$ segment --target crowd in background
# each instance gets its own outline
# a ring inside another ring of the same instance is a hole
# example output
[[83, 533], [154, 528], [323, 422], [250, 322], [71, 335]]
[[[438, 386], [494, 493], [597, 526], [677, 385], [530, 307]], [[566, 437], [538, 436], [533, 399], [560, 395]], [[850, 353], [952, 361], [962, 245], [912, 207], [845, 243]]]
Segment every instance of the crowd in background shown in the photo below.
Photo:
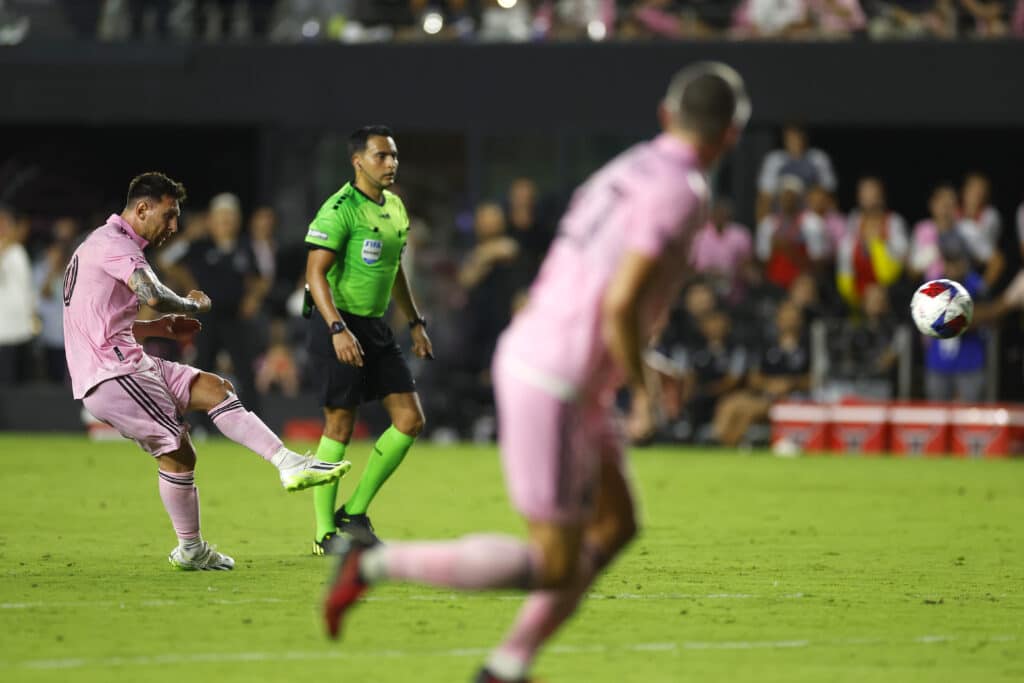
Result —
[[[766, 156], [759, 172], [756, 225], [737, 223], [727, 197], [715, 196], [708, 221], [695, 235], [691, 251], [692, 275], [658, 347], [647, 354], [652, 376], [662, 387], [666, 438], [735, 444], [749, 437], [751, 426], [765, 420], [771, 403], [785, 397], [833, 398], [852, 395], [880, 399], [897, 397], [897, 364], [910, 358], [925, 371], [914, 394], [933, 400], [984, 401], [990, 327], [1004, 309], [985, 316], [985, 303], [1011, 279], [999, 236], [1014, 225], [1024, 250], [1024, 207], [1005, 220], [990, 203], [990, 179], [972, 170], [953, 184], [936, 184], [926, 207], [889, 207], [883, 177], [858, 178], [855, 207], [836, 206], [837, 175], [827, 152], [812, 147], [804, 130], [792, 125], [783, 131], [780, 148]], [[528, 296], [528, 288], [556, 231], [559, 210], [547, 209], [538, 184], [526, 177], [512, 180], [503, 196], [473, 206], [462, 240], [437, 237], [452, 232], [429, 227], [410, 201], [411, 231], [404, 265], [422, 309], [428, 312], [436, 362], [412, 361], [432, 429], [460, 438], [486, 438], [493, 432], [489, 362], [498, 335]], [[294, 397], [312, 385], [305, 373], [306, 321], [300, 318], [306, 250], [298, 239], [280, 239], [276, 211], [268, 206], [243, 207], [235, 195], [223, 192], [204, 204], [187, 201], [177, 236], [149, 257], [163, 280], [179, 292], [201, 288], [215, 303], [193, 345], [183, 348], [165, 340], [147, 340], [149, 352], [231, 376], [247, 404], [258, 410], [261, 396], [271, 393]], [[71, 253], [93, 226], [74, 216], [45, 220], [0, 207], [0, 383], [66, 382], [61, 324], [63, 272]], [[960, 338], [938, 341], [910, 334], [906, 303], [921, 281], [947, 276], [963, 283], [979, 303], [978, 325]], [[824, 346], [812, 348], [812, 325], [823, 330]], [[814, 356], [824, 371], [812, 378]]]
[[104, 0], [95, 3], [72, 0], [0, 0], [0, 44], [14, 44], [29, 39], [93, 38], [110, 43], [142, 39], [213, 43], [261, 40], [279, 43], [320, 42], [370, 42], [435, 40], [501, 42], [728, 38], [747, 39], [833, 40], [866, 37], [875, 40], [969, 37], [973, 38], [1024, 37], [1024, 0]]

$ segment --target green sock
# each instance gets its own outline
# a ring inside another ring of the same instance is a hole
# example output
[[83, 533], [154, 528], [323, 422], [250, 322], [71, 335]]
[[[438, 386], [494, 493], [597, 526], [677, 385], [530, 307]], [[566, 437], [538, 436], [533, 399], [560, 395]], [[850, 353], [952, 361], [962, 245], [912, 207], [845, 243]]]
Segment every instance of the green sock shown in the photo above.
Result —
[[[313, 488], [313, 496], [316, 525], [316, 540], [322, 540], [325, 534], [336, 532], [334, 517], [336, 499], [339, 482], [335, 482]], [[315, 456], [321, 460], [331, 462], [338, 462], [343, 459], [347, 445], [324, 436], [322, 436]]]
[[400, 464], [416, 438], [404, 434], [391, 425], [378, 439], [361, 478], [355, 490], [344, 506], [348, 514], [365, 514], [370, 503], [380, 488]]

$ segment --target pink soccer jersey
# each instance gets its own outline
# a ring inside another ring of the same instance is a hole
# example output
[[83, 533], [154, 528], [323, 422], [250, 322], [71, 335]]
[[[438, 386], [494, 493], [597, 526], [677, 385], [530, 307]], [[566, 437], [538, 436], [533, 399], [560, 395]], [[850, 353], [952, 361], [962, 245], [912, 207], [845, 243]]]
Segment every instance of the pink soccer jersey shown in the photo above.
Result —
[[679, 292], [683, 280], [689, 243], [694, 232], [707, 220], [707, 184], [692, 147], [671, 135], [663, 134], [653, 140], [632, 147], [594, 174], [575, 194], [529, 295], [529, 302], [502, 336], [497, 361], [523, 380], [565, 400], [620, 384], [623, 378], [611, 358], [602, 335], [602, 305], [608, 287], [625, 254], [632, 252], [654, 257], [670, 252], [671, 258], [658, 274], [650, 298], [639, 305], [644, 332], [651, 334]]
[[93, 231], [74, 253], [65, 272], [63, 300], [65, 348], [74, 397], [81, 400], [91, 388], [105, 380], [152, 368], [153, 363], [131, 332], [139, 309], [137, 297], [127, 284], [134, 270], [148, 265], [142, 250], [147, 244], [119, 215], [110, 215], [106, 224]]

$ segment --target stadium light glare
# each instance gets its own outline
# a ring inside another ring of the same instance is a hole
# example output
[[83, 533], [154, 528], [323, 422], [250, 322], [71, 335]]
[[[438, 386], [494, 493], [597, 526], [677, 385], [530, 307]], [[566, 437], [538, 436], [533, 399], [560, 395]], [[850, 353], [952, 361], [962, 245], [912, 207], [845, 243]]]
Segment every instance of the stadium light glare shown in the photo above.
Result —
[[606, 37], [607, 33], [607, 28], [604, 22], [597, 20], [591, 20], [587, 26], [587, 33], [591, 40], [600, 41]]
[[423, 29], [427, 34], [434, 35], [440, 32], [443, 27], [443, 18], [441, 14], [437, 12], [428, 12], [423, 19]]
[[504, 9], [511, 9], [515, 7], [517, 3], [517, 0], [497, 0], [497, 4]]

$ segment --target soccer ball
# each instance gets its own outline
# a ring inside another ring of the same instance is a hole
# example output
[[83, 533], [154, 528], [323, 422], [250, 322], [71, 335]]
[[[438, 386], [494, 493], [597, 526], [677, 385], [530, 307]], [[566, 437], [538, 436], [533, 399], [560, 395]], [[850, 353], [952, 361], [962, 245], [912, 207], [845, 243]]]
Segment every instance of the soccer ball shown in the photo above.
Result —
[[947, 279], [931, 280], [921, 286], [912, 297], [910, 308], [913, 320], [920, 332], [929, 336], [947, 339], [959, 336], [969, 327], [973, 317], [973, 301], [970, 295], [960, 283]]

